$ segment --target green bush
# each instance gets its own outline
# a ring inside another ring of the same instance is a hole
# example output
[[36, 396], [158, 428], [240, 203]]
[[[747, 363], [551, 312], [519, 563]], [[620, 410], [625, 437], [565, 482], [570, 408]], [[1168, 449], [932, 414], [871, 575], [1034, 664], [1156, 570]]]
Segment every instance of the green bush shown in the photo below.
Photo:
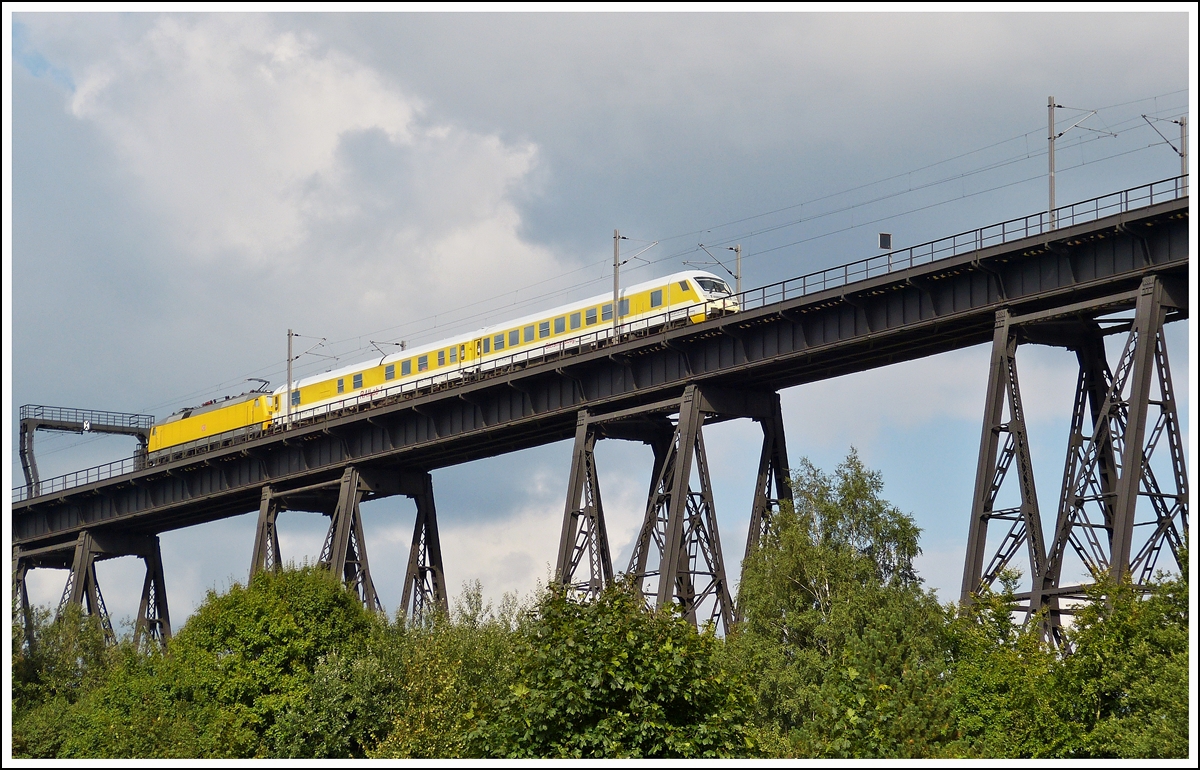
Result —
[[710, 757], [754, 755], [755, 749], [748, 727], [745, 689], [720, 666], [719, 641], [710, 631], [699, 633], [673, 609], [648, 610], [638, 589], [628, 580], [615, 584], [594, 601], [581, 601], [560, 590], [549, 590], [543, 597], [518, 642], [516, 682], [508, 693], [480, 715], [483, 722], [471, 738], [483, 755], [517, 757]]
[[745, 620], [724, 639], [696, 630], [671, 607], [649, 611], [637, 586], [625, 579], [591, 602], [551, 588], [524, 614], [509, 600], [493, 615], [478, 584], [468, 586], [453, 615], [415, 626], [369, 613], [341, 583], [317, 567], [263, 574], [220, 595], [212, 591], [165, 650], [107, 643], [99, 623], [71, 606], [53, 621], [45, 608], [33, 611], [30, 647], [19, 621], [12, 626], [12, 752], [22, 758], [310, 757], [317, 758], [550, 757], [1185, 757], [1189, 738], [1189, 591], [1186, 553], [1181, 576], [1160, 576], [1146, 592], [1101, 579], [1065, 634], [1067, 653], [1042, 641], [1038, 620], [1024, 625], [1015, 611], [1016, 573], [1003, 573], [1001, 592], [984, 591], [962, 612], [940, 605], [914, 574], [919, 532], [912, 519], [882, 499], [882, 480], [852, 453], [830, 476], [803, 460], [793, 479], [794, 492], [744, 565], [739, 597]]

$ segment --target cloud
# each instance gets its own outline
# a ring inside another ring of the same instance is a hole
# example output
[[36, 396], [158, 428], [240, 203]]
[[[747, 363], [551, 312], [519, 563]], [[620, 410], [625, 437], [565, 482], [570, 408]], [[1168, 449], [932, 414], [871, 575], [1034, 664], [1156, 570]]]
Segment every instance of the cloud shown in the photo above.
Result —
[[990, 350], [987, 345], [808, 384], [781, 392], [785, 421], [790, 433], [806, 444], [837, 447], [844, 452], [848, 440], [873, 442], [885, 426], [915, 427], [935, 420], [947, 418], [979, 420], [982, 414]]
[[298, 246], [309, 231], [309, 214], [322, 218], [339, 214], [333, 200], [312, 206], [314, 187], [321, 191], [335, 184], [338, 148], [346, 132], [379, 128], [396, 144], [409, 144], [420, 103], [389, 90], [374, 72], [335, 52], [317, 53], [312, 41], [290, 33], [274, 33], [262, 22], [246, 24], [226, 16], [194, 20], [166, 17], [138, 41], [89, 66], [81, 76], [69, 108], [76, 117], [94, 122], [110, 137], [143, 184], [145, 194], [181, 227], [181, 236], [196, 252], [212, 254], [233, 250], [252, 258], [268, 258]]
[[[521, 238], [522, 219], [513, 195], [528, 194], [527, 181], [538, 162], [538, 148], [530, 143], [512, 144], [450, 124], [425, 121], [423, 100], [401, 90], [375, 69], [303, 32], [279, 31], [267, 17], [221, 16], [160, 17], [145, 31], [78, 66], [68, 111], [104, 136], [132, 179], [139, 204], [159, 217], [170, 235], [169, 269], [183, 296], [194, 295], [207, 302], [256, 296], [265, 304], [312, 307], [321, 330], [352, 334], [443, 310], [529, 283], [531, 277], [561, 272], [552, 253]], [[324, 317], [323, 308], [355, 308], [351, 323]]]
[[[874, 441], [885, 427], [911, 429], [949, 419], [979, 423], [983, 417], [991, 349], [991, 343], [792, 388], [782, 393], [786, 423], [807, 443], [842, 447], [850, 436], [857, 441]], [[1025, 344], [1018, 349], [1017, 357], [1023, 406], [1032, 432], [1070, 419], [1078, 367], [1074, 355], [1066, 350]]]

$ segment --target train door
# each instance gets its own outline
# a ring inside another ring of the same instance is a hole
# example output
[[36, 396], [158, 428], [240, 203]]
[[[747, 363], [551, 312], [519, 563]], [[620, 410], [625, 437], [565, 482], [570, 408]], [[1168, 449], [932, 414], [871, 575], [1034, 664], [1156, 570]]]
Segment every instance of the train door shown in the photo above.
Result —
[[473, 369], [477, 371], [479, 368], [483, 357], [486, 356], [490, 349], [490, 337], [482, 337], [474, 339], [469, 347], [469, 352], [473, 353], [472, 357]]

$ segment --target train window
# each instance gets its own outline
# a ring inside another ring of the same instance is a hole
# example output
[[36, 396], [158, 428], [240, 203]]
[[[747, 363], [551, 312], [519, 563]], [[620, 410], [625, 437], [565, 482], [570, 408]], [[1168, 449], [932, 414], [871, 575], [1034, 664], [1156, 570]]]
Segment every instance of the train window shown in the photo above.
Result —
[[586, 324], [589, 325], [595, 324], [597, 321], [597, 311], [595, 307], [586, 309], [585, 318]]
[[385, 367], [385, 380], [391, 380], [395, 378], [395, 364], [390, 364]]
[[449, 350], [449, 361], [454, 364], [457, 360], [457, 356], [458, 348], [452, 346]]
[[446, 364], [446, 350], [440, 350], [437, 354], [437, 365], [440, 367]]
[[465, 360], [466, 356], [466, 345], [459, 345], [459, 356], [460, 360]]
[[523, 342], [527, 343], [534, 341], [534, 328], [533, 324], [528, 326], [524, 327], [523, 334]]
[[549, 320], [544, 322], [540, 322], [538, 326], [538, 334], [539, 338], [544, 338], [550, 336], [550, 324]]
[[697, 282], [701, 288], [710, 294], [730, 295], [732, 293], [726, 283], [718, 279], [698, 278]]
[[337, 381], [337, 393], [344, 393], [344, 379], [340, 377]]
[[565, 317], [561, 317], [554, 319], [554, 330], [555, 334], [560, 334], [565, 331], [566, 319]]
[[482, 353], [486, 354], [490, 352], [490, 345], [491, 339], [485, 336], [482, 341]]
[[686, 292], [690, 291], [688, 281], [684, 280], [679, 281], [679, 286], [682, 291]]
[[663, 291], [660, 289], [651, 292], [651, 307], [653, 308], [660, 307], [663, 303]]
[[570, 329], [576, 329], [580, 328], [581, 324], [581, 313], [573, 313], [570, 317]]
[[359, 389], [363, 387], [363, 375], [360, 373], [353, 375], [352, 386], [355, 389]]
[[619, 315], [624, 316], [629, 315], [630, 309], [630, 299], [621, 299], [619, 306]]
[[291, 393], [291, 402], [293, 406], [298, 406], [301, 402], [301, 394], [299, 390], [293, 390]]
[[504, 349], [505, 345], [505, 334], [501, 333], [494, 336], [494, 349], [498, 351]]
[[424, 355], [417, 358], [417, 368], [418, 372], [426, 371], [428, 368], [428, 355]]
[[611, 303], [602, 306], [602, 311], [601, 316], [602, 320], [607, 321], [612, 320], [613, 311], [613, 307]]
[[404, 360], [401, 364], [401, 372], [402, 376], [407, 376], [411, 374], [411, 370], [412, 360], [410, 359], [408, 360]]
[[520, 341], [520, 334], [519, 330], [511, 330], [508, 334], [508, 346], [513, 347], [519, 345]]

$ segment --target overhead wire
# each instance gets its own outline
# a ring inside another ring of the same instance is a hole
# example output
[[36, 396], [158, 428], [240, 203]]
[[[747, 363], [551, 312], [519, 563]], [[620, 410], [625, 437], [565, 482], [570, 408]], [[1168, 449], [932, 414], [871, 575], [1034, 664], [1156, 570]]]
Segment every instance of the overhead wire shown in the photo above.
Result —
[[[916, 212], [923, 211], [960, 200], [1034, 181], [1046, 179], [1044, 173], [1037, 173], [1021, 179], [969, 193], [963, 193], [956, 197], [881, 217], [854, 225], [854, 228], [877, 224]], [[830, 236], [851, 228], [844, 228], [844, 230], [818, 234], [812, 237], [770, 247], [743, 256], [744, 261], [758, 256]], [[1092, 165], [1150, 149], [1159, 143], [1155, 145], [1136, 148], [1092, 161], [1084, 160], [1069, 166], [1058, 169], [1059, 173], [1088, 165]]]
[[[816, 220], [925, 189], [964, 179], [982, 172], [1045, 156], [1049, 150], [1041, 150], [1030, 154], [996, 162], [986, 168], [965, 172], [885, 195], [864, 202], [825, 211], [803, 218], [756, 230], [728, 236], [714, 242], [718, 246]], [[823, 237], [904, 215], [908, 213], [927, 209], [932, 206], [924, 206], [917, 209], [911, 209], [882, 218], [856, 224], [850, 227], [828, 232], [817, 237]], [[1162, 144], [1157, 142], [1149, 145], [1091, 161], [1087, 161], [1059, 168], [1060, 173], [1082, 166], [1100, 162], [1108, 158], [1115, 158]], [[1042, 178], [1045, 174], [1039, 174], [1017, 182], [986, 188], [968, 196], [958, 196], [947, 201], [960, 200], [964, 197], [973, 197], [977, 194], [1005, 188], [1033, 179]], [[655, 262], [678, 258], [698, 253], [698, 249], [690, 248], [656, 258]], [[1085, 137], [1064, 146], [1063, 152], [1106, 137]], [[765, 253], [806, 241], [797, 241], [792, 243], [761, 250], [754, 253]], [[744, 254], [743, 259], [748, 258], [749, 254]]]
[[[1000, 141], [913, 169], [898, 173], [891, 176], [858, 185], [769, 211], [743, 217], [718, 225], [660, 238], [663, 242], [683, 237], [688, 237], [714, 229], [778, 213], [843, 195], [865, 188], [875, 186], [958, 160], [1012, 142], [1044, 133], [1044, 129], [1038, 128]], [[1096, 108], [1097, 113], [1107, 109], [1154, 100], [1186, 92], [1185, 88], [1162, 95]], [[1048, 151], [1043, 149], [1038, 154], [1044, 155]]]
[[[854, 203], [838, 209], [829, 210], [813, 216], [752, 231], [746, 235], [755, 235], [774, 231], [797, 223], [804, 222], [863, 207], [902, 195], [980, 174], [1040, 155], [1044, 155], [1045, 151], [1030, 156], [1026, 152], [1012, 158], [994, 162], [984, 167], [942, 178], [937, 179], [865, 201]], [[519, 304], [525, 304], [536, 300], [561, 294], [565, 290], [583, 287], [607, 279], [606, 275], [592, 280], [556, 289], [552, 292], [524, 298]], [[609, 264], [607, 260], [599, 260], [551, 278], [523, 287], [525, 289], [552, 282], [561, 277], [586, 270], [600, 265], [605, 266]], [[776, 213], [812, 203], [836, 197], [839, 193], [819, 197], [803, 203], [777, 209], [770, 213]], [[726, 225], [717, 225], [712, 227], [673, 236], [666, 236], [659, 241], [670, 240], [719, 228]], [[679, 256], [694, 253], [697, 249], [690, 249], [683, 252], [676, 252], [649, 261], [656, 263]], [[404, 327], [409, 324], [403, 324], [371, 332], [367, 335], [356, 336], [375, 336], [381, 333]], [[493, 300], [495, 298], [488, 298], [463, 306], [462, 309], [480, 305]], [[734, 220], [726, 224], [734, 224], [763, 216], [756, 215], [738, 220]], [[935, 167], [942, 162], [926, 165], [921, 170]], [[851, 189], [859, 189], [877, 184], [871, 183]], [[636, 242], [651, 242], [647, 240], [630, 239]], [[897, 175], [888, 179], [898, 178], [909, 174]], [[964, 157], [972, 153], [962, 153], [959, 157]], [[721, 243], [732, 242], [733, 237]], [[1003, 143], [995, 143], [993, 146]]]
[[[1044, 176], [1040, 173], [1016, 181], [994, 186], [904, 211], [858, 223], [850, 227], [841, 228], [753, 252], [745, 255], [746, 259], [831, 236], [847, 230], [893, 219], [908, 213], [913, 213], [967, 198], [1031, 181]], [[871, 200], [829, 211], [800, 220], [757, 230], [742, 236], [731, 236], [718, 242], [722, 244], [734, 241], [739, 237], [749, 237], [779, 230], [794, 225], [861, 208], [894, 197], [972, 176], [975, 172], [969, 172], [915, 187], [893, 195], [879, 197]], [[579, 283], [569, 287], [559, 287], [546, 292], [528, 296], [507, 306], [508, 309], [524, 307], [544, 299], [561, 296], [564, 291], [583, 288], [608, 278], [604, 276]], [[648, 261], [643, 265], [636, 265], [628, 269], [627, 273], [694, 253], [695, 249], [671, 253]], [[1150, 148], [1147, 146], [1091, 161], [1084, 161], [1061, 168], [1063, 172], [1082, 166], [1101, 162]], [[251, 374], [278, 375], [282, 370], [281, 365], [275, 364], [254, 370]], [[406, 336], [420, 336], [431, 333], [440, 327], [445, 327], [449, 323], [440, 323], [423, 329], [415, 330], [415, 334]], [[235, 378], [217, 387], [195, 392], [209, 393], [226, 388], [232, 383], [241, 382], [245, 378]], [[312, 365], [297, 367], [301, 374], [319, 370], [325, 365], [315, 361]], [[376, 332], [332, 341], [331, 346], [366, 336], [376, 337]], [[362, 351], [366, 348], [361, 346], [340, 351], [340, 357], [346, 357]], [[484, 304], [491, 300], [482, 300], [459, 308], [464, 310]], [[595, 262], [570, 271], [566, 275], [579, 272], [595, 266]], [[562, 276], [538, 281], [536, 285], [546, 285]], [[473, 317], [455, 318], [452, 313], [449, 322], [469, 320]], [[1008, 164], [993, 164], [992, 169]], [[500, 312], [499, 307], [488, 312]], [[447, 314], [438, 314], [443, 318]], [[403, 328], [399, 326], [387, 329]], [[180, 403], [176, 400], [170, 403]]]
[[[670, 236], [665, 236], [656, 240], [663, 242], [720, 228], [729, 225], [762, 217], [829, 199], [857, 190], [877, 185], [939, 166], [949, 162], [1029, 136], [1042, 133], [1041, 128], [1021, 134], [939, 161], [876, 181], [860, 185], [835, 193], [826, 194], [806, 201], [759, 214], [753, 215], [710, 227]], [[1027, 150], [1007, 158], [992, 162], [982, 167], [952, 175], [890, 194], [863, 201], [829, 212], [824, 212], [818, 216], [825, 216], [867, 206], [888, 199], [896, 197], [915, 191], [962, 179], [1033, 158], [1045, 156], [1049, 150], [1041, 148], [1031, 152]], [[554, 282], [570, 275], [600, 266], [608, 266], [608, 260], [597, 260], [534, 283], [508, 293], [512, 295], [536, 286]], [[560, 295], [562, 292], [591, 285], [607, 278], [605, 275], [584, 282], [557, 288], [551, 292], [527, 297], [519, 302], [505, 307], [528, 304], [534, 301]], [[1108, 137], [1091, 137], [1083, 136], [1063, 145], [1063, 152], [1067, 151], [1084, 143]], [[780, 229], [789, 225], [809, 220], [805, 219], [749, 232], [737, 237], [747, 237]], [[417, 323], [428, 318], [373, 331], [370, 337]], [[693, 248], [686, 251], [673, 253], [650, 261], [656, 263], [675, 257], [697, 252]], [[495, 301], [497, 297], [478, 300], [455, 309], [462, 310]], [[1118, 124], [1114, 128], [1121, 128], [1125, 125], [1139, 125], [1139, 117], [1133, 117]], [[1127, 103], [1138, 103], [1162, 96], [1131, 101]], [[735, 240], [733, 236], [722, 243]], [[421, 331], [431, 331], [435, 326]], [[1161, 96], [1170, 95], [1178, 92], [1172, 92]], [[1064, 172], [1072, 167], [1064, 167]], [[470, 320], [470, 316], [460, 320]]]
[[[962, 194], [956, 198], [940, 201], [875, 219], [855, 225], [855, 228], [879, 223], [912, 213], [926, 210], [957, 201], [1036, 180], [1044, 179], [1044, 174], [1036, 174], [1025, 178], [982, 190]], [[835, 232], [821, 234], [808, 238], [759, 250], [752, 255], [744, 255], [743, 260], [816, 240], [836, 234]], [[1131, 150], [1096, 161], [1091, 163], [1102, 162], [1145, 150], [1150, 147], [1144, 147]], [[1064, 171], [1090, 164], [1085, 161], [1071, 166], [1065, 167], [1060, 170]]]

